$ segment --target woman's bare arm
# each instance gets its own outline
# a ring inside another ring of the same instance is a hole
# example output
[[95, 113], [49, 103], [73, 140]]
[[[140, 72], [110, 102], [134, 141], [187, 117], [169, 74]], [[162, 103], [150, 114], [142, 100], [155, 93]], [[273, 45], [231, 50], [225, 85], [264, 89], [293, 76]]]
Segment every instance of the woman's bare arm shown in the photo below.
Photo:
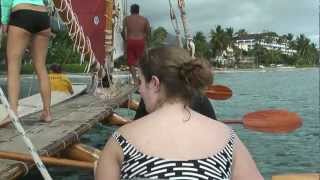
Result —
[[245, 146], [237, 136], [235, 139], [235, 141], [233, 155], [232, 176], [232, 180], [249, 180], [247, 179], [254, 180], [262, 180], [264, 179], [257, 168], [256, 164], [252, 158], [249, 152]]
[[115, 140], [115, 139], [111, 137], [108, 141], [103, 150], [101, 153], [98, 163], [98, 165], [95, 174], [95, 180], [119, 180], [120, 178], [120, 168], [123, 157], [122, 150], [120, 146]]

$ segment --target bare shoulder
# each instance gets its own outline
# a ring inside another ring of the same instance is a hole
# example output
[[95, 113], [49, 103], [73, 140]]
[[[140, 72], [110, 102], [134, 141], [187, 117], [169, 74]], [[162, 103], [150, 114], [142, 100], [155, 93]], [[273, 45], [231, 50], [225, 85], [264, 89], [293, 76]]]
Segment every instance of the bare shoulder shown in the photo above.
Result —
[[125, 136], [127, 135], [131, 136], [129, 135], [135, 134], [138, 132], [136, 131], [144, 127], [145, 125], [144, 120], [145, 122], [145, 117], [142, 117], [142, 118], [132, 121], [132, 122], [122, 126], [117, 130], [120, 134]]
[[140, 19], [146, 23], [148, 23], [149, 22], [147, 18], [143, 16], [140, 15], [138, 16], [139, 18]]
[[148, 19], [146, 17], [142, 16], [145, 21], [148, 22]]
[[223, 123], [217, 120], [212, 119], [202, 115], [200, 115], [198, 120], [203, 126], [204, 127], [210, 130], [214, 130], [213, 131], [218, 133], [221, 134], [231, 134], [229, 133], [233, 130], [230, 127]]

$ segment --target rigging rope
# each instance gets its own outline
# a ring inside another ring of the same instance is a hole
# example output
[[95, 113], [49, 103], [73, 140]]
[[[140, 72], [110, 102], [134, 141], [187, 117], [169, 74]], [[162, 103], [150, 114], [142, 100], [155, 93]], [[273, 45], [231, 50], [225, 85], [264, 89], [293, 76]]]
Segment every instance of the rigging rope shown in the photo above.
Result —
[[23, 140], [26, 145], [28, 150], [32, 157], [37, 167], [41, 173], [43, 178], [46, 180], [52, 180], [52, 179], [46, 168], [43, 163], [38, 154], [35, 148], [30, 139], [31, 138], [28, 138], [24, 129], [20, 123], [18, 118], [17, 116], [11, 109], [7, 99], [6, 98], [1, 87], [0, 88], [0, 99], [3, 104], [8, 112], [9, 117], [11, 120], [14, 126], [20, 134], [21, 135]]
[[177, 41], [178, 43], [178, 47], [182, 47], [180, 48], [184, 47], [182, 46], [182, 42], [180, 32], [181, 32], [178, 24], [178, 21], [176, 17], [175, 12], [172, 6], [171, 0], [169, 0], [170, 12], [170, 17], [172, 26], [176, 34]]
[[93, 65], [94, 67], [100, 70], [100, 66], [95, 57], [92, 49], [90, 40], [85, 34], [81, 25], [80, 24], [77, 16], [73, 11], [72, 5], [70, 0], [62, 0], [59, 2], [61, 3], [56, 6], [56, 10], [61, 13], [64, 12], [65, 14], [65, 18], [64, 22], [69, 28], [68, 34], [73, 41], [74, 45], [73, 49], [78, 51], [81, 55], [80, 64], [84, 63], [84, 59], [85, 55], [89, 55], [89, 62], [86, 67], [85, 69], [85, 73], [89, 73], [89, 72]]
[[193, 41], [192, 35], [189, 31], [187, 21], [185, 6], [185, 1], [183, 0], [178, 0], [178, 6], [180, 10], [180, 14], [182, 23], [183, 25], [185, 36], [187, 48], [190, 52], [191, 55], [194, 59], [195, 51], [195, 45]]

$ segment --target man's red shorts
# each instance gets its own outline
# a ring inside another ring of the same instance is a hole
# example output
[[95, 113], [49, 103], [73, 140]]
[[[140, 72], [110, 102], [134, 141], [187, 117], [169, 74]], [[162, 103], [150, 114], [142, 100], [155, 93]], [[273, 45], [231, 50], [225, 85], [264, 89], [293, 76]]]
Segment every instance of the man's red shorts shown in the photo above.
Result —
[[136, 65], [138, 64], [138, 60], [143, 56], [144, 52], [145, 45], [144, 40], [145, 39], [128, 39], [127, 42], [127, 51], [128, 65]]

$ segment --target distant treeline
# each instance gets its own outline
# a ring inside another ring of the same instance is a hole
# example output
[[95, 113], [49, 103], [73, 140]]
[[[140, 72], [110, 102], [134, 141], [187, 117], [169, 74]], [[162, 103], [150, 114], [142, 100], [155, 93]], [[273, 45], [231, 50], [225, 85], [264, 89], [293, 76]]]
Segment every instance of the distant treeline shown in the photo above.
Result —
[[[241, 49], [235, 45], [235, 40], [244, 37], [250, 34], [245, 29], [241, 29], [236, 32], [235, 33], [233, 27], [223, 28], [219, 25], [215, 28], [210, 30], [210, 32], [207, 37], [203, 32], [197, 32], [193, 38], [196, 46], [196, 56], [205, 58], [209, 60], [214, 64], [215, 63], [214, 59], [219, 56], [222, 56], [225, 51], [229, 48], [233, 49], [233, 54], [236, 65], [244, 57], [254, 57], [256, 64], [268, 65], [271, 64], [282, 64], [298, 66], [314, 66], [319, 64], [319, 52], [318, 52], [315, 44], [303, 34], [296, 36], [290, 33], [282, 35], [279, 35], [274, 32], [267, 32], [261, 33], [261, 36], [256, 38], [264, 38], [265, 43], [270, 43], [276, 40], [278, 44], [286, 43], [289, 49], [297, 51], [291, 55], [284, 54], [279, 50], [269, 50], [258, 44], [255, 45], [254, 48], [247, 51]], [[168, 33], [164, 27], [157, 27], [152, 34], [152, 46], [159, 46], [165, 40]]]
[[[303, 34], [296, 36], [290, 33], [283, 35], [279, 35], [274, 32], [269, 32], [263, 33], [268, 35], [268, 37], [276, 37], [277, 41], [282, 42], [287, 42], [290, 49], [296, 50], [296, 53], [289, 55], [282, 54], [279, 50], [268, 50], [257, 44], [253, 49], [246, 51], [239, 49], [235, 44], [235, 37], [242, 37], [248, 35], [248, 33], [245, 29], [241, 29], [236, 32], [235, 33], [233, 27], [223, 28], [219, 25], [212, 29], [207, 36], [202, 32], [197, 32], [193, 38], [196, 46], [196, 56], [208, 59], [213, 65], [217, 65], [215, 61], [215, 57], [222, 56], [224, 51], [226, 51], [228, 47], [233, 49], [233, 54], [236, 65], [244, 57], [255, 57], [255, 63], [264, 65], [275, 64], [283, 64], [299, 66], [313, 66], [318, 64], [319, 55], [315, 44]], [[57, 63], [62, 64], [79, 64], [80, 55], [77, 51], [73, 50], [73, 44], [68, 35], [67, 31], [61, 31], [56, 33], [56, 37], [50, 40], [50, 42], [47, 59], [47, 64]], [[168, 33], [168, 31], [163, 27], [158, 27], [152, 30], [150, 41], [149, 43], [152, 48], [162, 46], [165, 44], [172, 43], [172, 38], [176, 37]], [[3, 61], [5, 58], [5, 46], [6, 40], [5, 36], [2, 40], [2, 45], [0, 51], [0, 64], [5, 64]], [[30, 60], [30, 54], [27, 50], [23, 58], [23, 64], [28, 64]], [[117, 68], [118, 66], [127, 64], [123, 58], [116, 63]], [[1, 72], [3, 69], [3, 65], [0, 68]], [[74, 69], [82, 69], [82, 67]]]

